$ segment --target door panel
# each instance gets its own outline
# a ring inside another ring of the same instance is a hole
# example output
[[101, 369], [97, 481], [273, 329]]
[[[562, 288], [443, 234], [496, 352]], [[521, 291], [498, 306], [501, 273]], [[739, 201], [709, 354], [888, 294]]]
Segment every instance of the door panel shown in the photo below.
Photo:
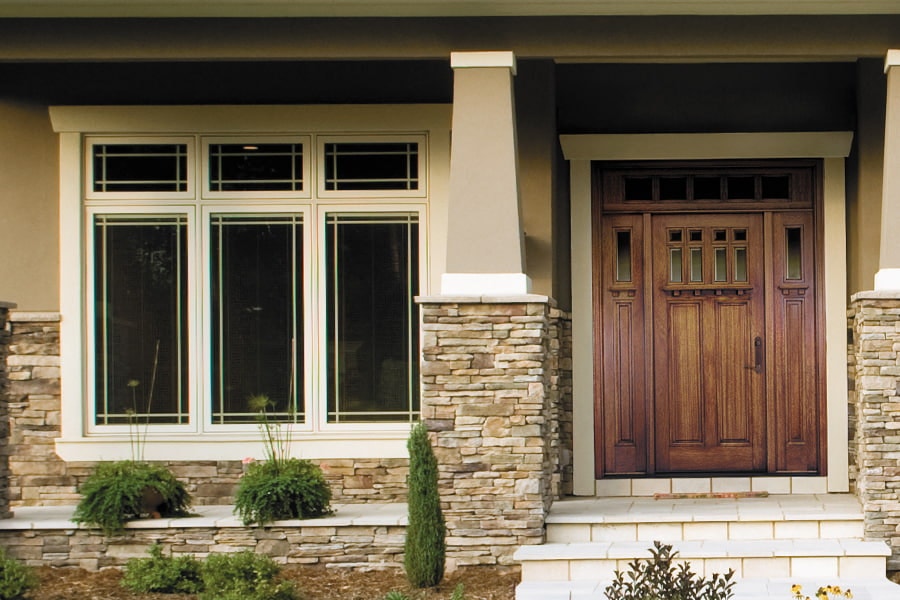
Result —
[[601, 473], [646, 473], [648, 460], [647, 413], [647, 366], [645, 360], [644, 278], [643, 221], [639, 215], [615, 215], [605, 219], [601, 239], [603, 263], [600, 267], [602, 307], [595, 321], [604, 333], [602, 337], [600, 377], [595, 378], [596, 396], [605, 398], [597, 429], [598, 450], [604, 456]]
[[752, 472], [766, 469], [765, 406], [765, 373], [757, 363], [756, 338], [765, 339], [762, 215], [667, 215], [653, 217], [653, 271], [655, 358], [656, 472]]

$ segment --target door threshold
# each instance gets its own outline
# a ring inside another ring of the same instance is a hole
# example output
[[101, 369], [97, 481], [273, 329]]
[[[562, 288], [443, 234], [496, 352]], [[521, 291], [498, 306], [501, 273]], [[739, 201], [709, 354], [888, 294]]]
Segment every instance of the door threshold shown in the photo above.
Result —
[[661, 494], [698, 494], [760, 492], [771, 494], [823, 494], [828, 493], [826, 476], [775, 476], [771, 475], [737, 476], [722, 476], [718, 476], [602, 479], [595, 481], [595, 495], [599, 497], [651, 497]]

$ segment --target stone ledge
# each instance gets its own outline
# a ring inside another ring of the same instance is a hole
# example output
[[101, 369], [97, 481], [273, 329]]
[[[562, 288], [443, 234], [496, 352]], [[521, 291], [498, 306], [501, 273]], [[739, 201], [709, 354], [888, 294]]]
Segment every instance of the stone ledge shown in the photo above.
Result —
[[497, 296], [483, 295], [463, 296], [459, 295], [437, 296], [416, 296], [414, 299], [416, 303], [421, 304], [521, 304], [536, 303], [549, 304], [554, 307], [556, 306], [556, 301], [548, 296], [537, 294], [525, 294], [521, 295]]
[[0, 301], [0, 309], [15, 309], [17, 306], [17, 304], [12, 302]]
[[57, 312], [32, 312], [16, 311], [10, 313], [8, 320], [11, 322], [61, 322], [61, 313]]
[[851, 302], [866, 300], [895, 300], [900, 301], [900, 290], [879, 290], [877, 291], [863, 291], [855, 293], [851, 297]]
[[[313, 519], [277, 521], [264, 527], [340, 527], [361, 526], [372, 527], [405, 526], [407, 522], [407, 505], [403, 503], [386, 504], [332, 504], [335, 514], [331, 516]], [[124, 529], [172, 529], [245, 527], [238, 517], [234, 515], [234, 507], [230, 505], [206, 505], [192, 508], [192, 512], [195, 516], [180, 518], [145, 519], [127, 522]], [[71, 520], [75, 506], [58, 506], [26, 507], [16, 507], [12, 518], [0, 521], [0, 531], [93, 529], [87, 526], [78, 524]], [[248, 529], [259, 528], [250, 525]]]

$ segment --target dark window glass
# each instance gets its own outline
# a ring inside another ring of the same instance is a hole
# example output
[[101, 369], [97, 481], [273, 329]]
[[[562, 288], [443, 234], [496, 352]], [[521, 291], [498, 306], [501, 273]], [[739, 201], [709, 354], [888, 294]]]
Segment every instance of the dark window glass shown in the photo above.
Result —
[[418, 143], [327, 143], [325, 147], [325, 190], [331, 191], [386, 190], [419, 190], [418, 155]]
[[718, 177], [708, 177], [696, 176], [693, 181], [693, 196], [695, 200], [717, 200], [721, 198], [721, 179]]
[[651, 178], [639, 177], [624, 177], [625, 195], [625, 201], [648, 201], [653, 200], [653, 181]]
[[182, 192], [188, 190], [187, 144], [95, 144], [93, 148], [93, 192]]
[[755, 189], [755, 178], [751, 176], [732, 176], [727, 178], [728, 200], [752, 200], [756, 198]]
[[211, 144], [209, 148], [209, 179], [210, 191], [218, 192], [239, 191], [303, 191], [303, 148], [301, 144]]
[[329, 422], [411, 421], [418, 418], [419, 406], [418, 372], [418, 318], [413, 298], [418, 289], [418, 223], [416, 214], [350, 215], [329, 214], [326, 221], [327, 315], [327, 409]]
[[616, 251], [617, 265], [616, 282], [630, 282], [632, 278], [631, 236], [631, 232], [627, 230], [616, 232]]
[[765, 176], [761, 177], [762, 195], [763, 199], [790, 199], [790, 175], [784, 175], [782, 176]]
[[212, 215], [211, 220], [211, 316], [213, 333], [212, 346], [212, 411], [214, 423], [254, 422], [257, 415], [247, 404], [251, 396], [266, 395], [272, 403], [268, 411], [269, 419], [303, 422], [303, 327], [302, 323], [303, 307], [303, 224], [300, 215]]
[[786, 237], [786, 279], [791, 280], [798, 280], [802, 279], [802, 249], [801, 236], [802, 230], [798, 227], [789, 227], [785, 229]]
[[95, 420], [96, 424], [187, 423], [187, 280], [187, 236], [186, 219], [181, 216], [152, 217], [108, 215], [96, 217], [94, 221], [94, 247], [95, 307], [94, 334], [96, 349], [94, 360], [96, 409]]
[[660, 196], [660, 200], [687, 200], [687, 177], [661, 177], [659, 180]]

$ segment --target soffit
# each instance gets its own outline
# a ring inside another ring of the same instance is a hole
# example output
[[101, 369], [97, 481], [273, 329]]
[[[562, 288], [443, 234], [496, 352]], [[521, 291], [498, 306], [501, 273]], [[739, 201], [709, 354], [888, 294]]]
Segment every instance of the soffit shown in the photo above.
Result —
[[0, 17], [307, 17], [418, 17], [441, 16], [452, 17], [475, 16], [659, 15], [787, 15], [900, 14], [900, 0], [684, 0], [365, 0], [0, 0]]

